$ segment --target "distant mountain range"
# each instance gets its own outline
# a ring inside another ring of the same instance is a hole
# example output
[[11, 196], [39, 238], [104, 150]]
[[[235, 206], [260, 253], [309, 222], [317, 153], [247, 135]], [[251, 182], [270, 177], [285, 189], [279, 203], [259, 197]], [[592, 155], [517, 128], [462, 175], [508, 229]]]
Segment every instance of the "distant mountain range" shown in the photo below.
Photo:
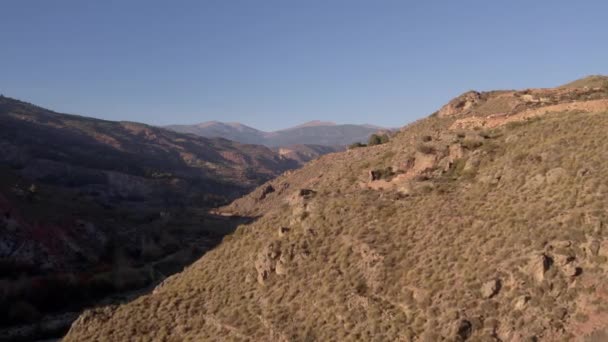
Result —
[[188, 133], [210, 138], [219, 137], [243, 143], [256, 144], [272, 147], [280, 147], [298, 145], [344, 146], [357, 142], [364, 142], [372, 134], [385, 128], [371, 125], [337, 124], [332, 122], [312, 121], [293, 127], [272, 132], [267, 132], [250, 127], [240, 123], [227, 123], [215, 121], [211, 121], [193, 125], [170, 125], [165, 128], [182, 133]]

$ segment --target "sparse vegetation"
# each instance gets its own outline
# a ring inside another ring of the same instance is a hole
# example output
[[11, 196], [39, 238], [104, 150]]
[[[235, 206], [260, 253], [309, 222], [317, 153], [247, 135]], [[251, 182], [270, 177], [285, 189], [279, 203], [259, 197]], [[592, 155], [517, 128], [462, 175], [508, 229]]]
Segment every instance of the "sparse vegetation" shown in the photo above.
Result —
[[[504, 124], [491, 128], [453, 128], [454, 117], [439, 115], [411, 124], [384, 145], [321, 158], [297, 171], [270, 181], [274, 189], [287, 189], [262, 202], [253, 193], [222, 209], [242, 216], [259, 216], [258, 220], [244, 227], [177, 277], [171, 278], [153, 294], [117, 308], [102, 309], [86, 314], [87, 324], [75, 324], [65, 341], [89, 339], [128, 339], [136, 333], [138, 338], [151, 339], [162, 333], [171, 338], [189, 338], [195, 340], [388, 340], [523, 340], [531, 337], [549, 340], [567, 339], [595, 317], [606, 296], [597, 290], [605, 280], [606, 232], [605, 199], [608, 194], [608, 155], [608, 140], [596, 138], [608, 131], [607, 113], [554, 112], [516, 126]], [[462, 116], [485, 118], [489, 111], [510, 108], [510, 98], [486, 104], [510, 92], [469, 93], [475, 102]], [[404, 172], [402, 176], [368, 182], [371, 171]], [[315, 190], [316, 196], [302, 196], [302, 189]], [[597, 245], [594, 241], [601, 241], [596, 258], [590, 255]], [[383, 185], [374, 189], [372, 182]]]
[[388, 135], [386, 134], [372, 134], [369, 139], [368, 142], [368, 146], [372, 146], [379, 145], [387, 143], [390, 139]]

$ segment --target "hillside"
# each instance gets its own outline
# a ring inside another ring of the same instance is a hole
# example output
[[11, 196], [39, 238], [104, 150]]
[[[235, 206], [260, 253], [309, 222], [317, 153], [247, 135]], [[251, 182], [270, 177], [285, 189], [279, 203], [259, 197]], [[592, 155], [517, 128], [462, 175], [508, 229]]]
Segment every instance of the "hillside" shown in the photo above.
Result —
[[225, 123], [213, 121], [194, 125], [174, 125], [166, 126], [168, 129], [179, 132], [193, 134], [205, 137], [220, 137], [240, 142], [247, 143], [259, 144], [271, 147], [286, 147], [296, 145], [345, 146], [357, 142], [366, 142], [370, 135], [383, 129], [379, 127], [368, 125], [339, 125], [331, 122], [313, 121], [290, 128], [272, 132], [266, 132], [255, 129], [239, 123]]
[[604, 137], [608, 127], [608, 87], [465, 93], [427, 118], [404, 127], [389, 143], [324, 156], [295, 171], [286, 173], [220, 210], [225, 215], [260, 217], [252, 223], [239, 226], [235, 233], [184, 271], [166, 280], [154, 292], [123, 305], [100, 308], [86, 312], [76, 321], [64, 341], [100, 340], [285, 341], [363, 340], [368, 341], [605, 341], [608, 337], [608, 208], [604, 199], [608, 196], [608, 142]]
[[586, 87], [591, 88], [605, 87], [608, 86], [608, 76], [598, 75], [591, 75], [580, 79], [566, 84], [560, 87], [563, 88], [582, 88]]
[[337, 146], [311, 145], [292, 145], [283, 147], [273, 148], [279, 155], [285, 158], [297, 161], [298, 163], [302, 165], [321, 156], [331, 153], [339, 152], [345, 150], [345, 148]]
[[47, 314], [79, 309], [113, 293], [142, 288], [178, 271], [217, 243], [239, 220], [228, 220], [207, 214], [208, 209], [229, 202], [283, 172], [298, 167], [299, 162], [284, 157], [264, 146], [248, 145], [221, 139], [211, 139], [186, 135], [133, 122], [114, 122], [58, 113], [7, 97], [0, 98], [0, 306], [7, 309], [0, 311], [0, 340], [4, 340], [4, 327], [25, 323], [37, 324]]

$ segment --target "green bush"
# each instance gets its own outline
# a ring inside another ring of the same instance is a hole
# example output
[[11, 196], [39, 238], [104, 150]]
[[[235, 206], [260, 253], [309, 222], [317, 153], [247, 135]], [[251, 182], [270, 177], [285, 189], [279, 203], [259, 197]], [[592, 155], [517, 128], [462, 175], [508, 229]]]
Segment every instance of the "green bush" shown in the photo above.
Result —
[[372, 134], [369, 139], [368, 141], [368, 145], [371, 146], [383, 144], [388, 142], [389, 140], [389, 138], [387, 134], [380, 134], [382, 135], [376, 134]]

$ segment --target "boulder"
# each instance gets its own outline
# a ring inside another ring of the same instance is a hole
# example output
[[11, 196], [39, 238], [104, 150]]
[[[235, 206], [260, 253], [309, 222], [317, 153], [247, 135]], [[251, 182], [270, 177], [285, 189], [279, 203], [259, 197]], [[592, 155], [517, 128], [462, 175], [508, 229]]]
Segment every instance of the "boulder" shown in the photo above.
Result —
[[299, 194], [299, 196], [305, 199], [307, 199], [311, 198], [315, 196], [317, 192], [313, 190], [309, 189], [300, 189]]
[[461, 144], [457, 143], [458, 144], [453, 144], [449, 146], [449, 159], [452, 163], [458, 159], [459, 159], [463, 158], [465, 153], [463, 148]]
[[420, 152], [416, 152], [415, 160], [412, 169], [415, 174], [420, 174], [428, 171], [432, 171], [436, 166], [438, 160], [438, 156], [434, 154], [427, 154]]
[[391, 166], [387, 168], [383, 169], [370, 170], [369, 173], [369, 177], [370, 181], [375, 181], [384, 179], [388, 180], [393, 177], [395, 174]]
[[269, 184], [270, 185], [268, 185], [262, 189], [262, 191], [259, 197], [259, 200], [263, 200], [270, 194], [274, 192], [275, 192], [275, 190], [273, 186]]
[[473, 327], [470, 321], [464, 319], [456, 321], [452, 324], [449, 338], [454, 338], [460, 341], [464, 341], [468, 339], [472, 335]]
[[553, 259], [545, 254], [540, 254], [532, 259], [529, 266], [529, 270], [533, 278], [539, 283], [543, 281], [545, 274], [553, 264]]
[[290, 229], [291, 228], [285, 227], [280, 227], [278, 231], [279, 237], [282, 237], [289, 233]]
[[501, 286], [501, 281], [498, 279], [494, 279], [492, 280], [487, 282], [482, 285], [481, 291], [483, 298], [489, 299], [496, 295], [500, 290]]
[[474, 91], [470, 91], [465, 93], [454, 99], [440, 109], [437, 114], [440, 117], [444, 117], [457, 115], [465, 112], [470, 109], [481, 100], [481, 93]]
[[582, 269], [581, 268], [576, 266], [575, 263], [569, 263], [560, 268], [564, 274], [565, 275], [569, 277], [575, 277], [581, 274], [582, 273]]
[[475, 169], [480, 165], [481, 161], [481, 160], [480, 156], [476, 155], [473, 155], [467, 160], [463, 169], [463, 171], [470, 171]]
[[279, 275], [287, 275], [288, 273], [288, 268], [286, 264], [281, 260], [280, 260], [276, 263], [275, 270], [276, 274]]
[[263, 285], [270, 275], [276, 268], [276, 260], [280, 255], [280, 251], [279, 247], [275, 244], [271, 243], [264, 248], [258, 255], [255, 261], [254, 266], [257, 272], [257, 279], [259, 283]]
[[523, 295], [514, 300], [514, 307], [516, 310], [520, 310], [524, 309], [530, 299], [530, 297], [526, 295]]

